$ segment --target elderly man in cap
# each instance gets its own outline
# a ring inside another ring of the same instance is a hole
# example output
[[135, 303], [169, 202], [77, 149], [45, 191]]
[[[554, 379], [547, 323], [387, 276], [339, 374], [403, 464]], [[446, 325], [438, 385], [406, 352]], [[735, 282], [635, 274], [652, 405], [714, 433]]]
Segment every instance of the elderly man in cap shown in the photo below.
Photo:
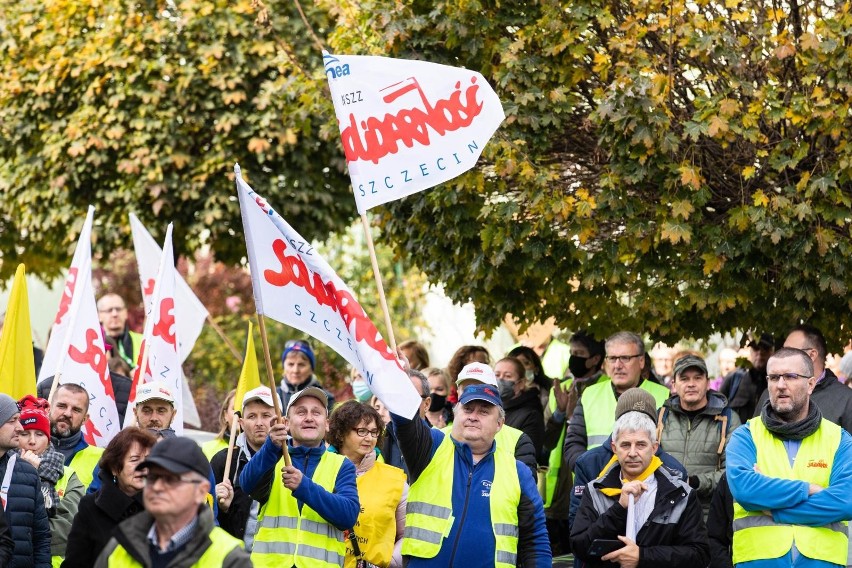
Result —
[[664, 467], [660, 458], [655, 455], [658, 449], [655, 423], [647, 405], [638, 400], [630, 406], [637, 409], [626, 412], [617, 419], [613, 428], [611, 446], [614, 456], [611, 467], [605, 468], [599, 477], [587, 485], [571, 530], [571, 542], [574, 555], [590, 567], [609, 566], [611, 561], [624, 568], [636, 568], [641, 560], [642, 565], [666, 568], [705, 567], [709, 561], [709, 551], [700, 503], [694, 490]]
[[724, 395], [709, 389], [709, 379], [705, 362], [701, 357], [689, 354], [676, 360], [673, 369], [673, 385], [675, 394], [665, 402], [659, 414], [657, 436], [659, 443], [674, 457], [684, 465], [688, 473], [688, 483], [697, 493], [706, 517], [712, 495], [725, 469], [725, 450], [731, 432], [740, 425], [739, 415], [731, 410]]
[[135, 401], [133, 412], [139, 427], [150, 431], [159, 438], [170, 438], [176, 436], [175, 431], [171, 428], [173, 420], [176, 414], [175, 399], [171, 389], [163, 381], [151, 381], [137, 386]]
[[146, 459], [136, 467], [137, 471], [147, 469], [146, 481], [143, 497], [145, 511], [118, 524], [113, 536], [99, 556], [95, 566], [99, 568], [113, 567], [220, 566], [230, 568], [248, 567], [252, 565], [248, 554], [242, 548], [242, 542], [215, 525], [213, 514], [205, 502], [210, 487], [207, 477], [209, 463], [198, 445], [190, 438], [176, 437], [163, 440], [154, 447]]
[[812, 359], [805, 351], [784, 347], [769, 358], [767, 365], [769, 400], [758, 417], [753, 418], [734, 432], [727, 450], [727, 479], [733, 499], [733, 564], [744, 568], [839, 567], [847, 565], [848, 539], [846, 522], [852, 517], [852, 438], [844, 429], [824, 418], [819, 408], [810, 397], [816, 382]]
[[501, 451], [498, 433], [504, 426], [505, 414], [498, 390], [490, 384], [466, 384], [454, 411], [454, 421], [450, 434], [428, 427], [417, 415], [407, 418], [392, 414], [393, 421], [397, 425], [402, 449], [410, 469], [412, 483], [408, 497], [405, 534], [401, 551], [411, 568], [422, 566], [463, 566], [467, 568], [507, 568], [522, 564], [526, 568], [550, 566], [552, 561], [542, 502], [535, 481], [528, 468], [516, 459], [512, 451]]
[[[244, 467], [239, 480], [243, 490], [260, 503], [257, 534], [254, 539], [251, 557], [255, 567], [328, 566], [342, 566], [345, 555], [344, 531], [353, 528], [360, 510], [354, 465], [340, 454], [328, 452], [324, 440], [328, 426], [328, 400], [324, 390], [310, 386], [291, 394], [287, 408], [287, 415], [282, 424], [273, 424], [263, 445]], [[288, 466], [285, 462], [283, 453], [286, 447], [291, 462]]]
[[239, 420], [239, 425], [242, 431], [236, 439], [229, 471], [225, 472], [228, 450], [224, 449], [215, 454], [211, 460], [211, 464], [217, 484], [216, 493], [219, 509], [218, 518], [220, 526], [234, 536], [243, 540], [247, 551], [251, 551], [257, 527], [257, 521], [260, 504], [244, 492], [239, 482], [239, 476], [247, 463], [262, 447], [275, 420], [273, 395], [268, 387], [261, 386], [244, 393]]
[[[530, 470], [534, 479], [537, 479], [538, 464], [535, 448], [530, 436], [518, 429], [504, 424], [496, 434], [496, 438], [499, 442], [498, 447], [502, 450], [510, 450], [515, 458], [526, 465]], [[459, 396], [464, 392], [465, 388], [471, 385], [485, 384], [499, 390], [497, 379], [493, 370], [489, 365], [478, 362], [466, 364], [460, 371], [456, 382]], [[443, 433], [450, 433], [452, 429], [452, 423], [443, 429]]]

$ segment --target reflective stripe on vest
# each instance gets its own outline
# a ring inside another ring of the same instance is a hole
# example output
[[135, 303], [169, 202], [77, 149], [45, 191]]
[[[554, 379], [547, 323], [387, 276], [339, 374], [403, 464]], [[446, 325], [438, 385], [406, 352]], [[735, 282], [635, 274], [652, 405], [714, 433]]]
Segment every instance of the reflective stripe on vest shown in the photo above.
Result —
[[[564, 440], [567, 428], [567, 419], [571, 417], [566, 417], [566, 421], [562, 425], [557, 445], [551, 450], [548, 460], [548, 470], [545, 479], [545, 493], [544, 508], [548, 510], [551, 506], [563, 460], [563, 450]], [[548, 403], [551, 412], [555, 412], [556, 408], [556, 402], [554, 389], [550, 390]], [[569, 379], [561, 383], [562, 389], [570, 389], [574, 379]], [[570, 489], [572, 485], [570, 478], [567, 484]]]
[[[844, 521], [818, 527], [799, 525], [777, 524], [761, 511], [751, 512], [745, 510], [739, 503], [734, 502], [733, 564], [759, 560], [779, 558], [791, 550], [794, 542], [798, 551], [808, 558], [838, 565], [846, 565], [848, 544], [847, 525]], [[841, 428], [824, 418], [816, 432], [802, 441], [792, 467], [782, 441], [766, 429], [761, 419], [757, 417], [747, 421], [757, 451], [757, 466], [763, 474], [774, 478], [799, 480], [824, 487], [828, 486], [835, 456], [841, 437]]]
[[[456, 519], [452, 514], [452, 483], [447, 483], [447, 479], [453, 479], [455, 460], [455, 448], [450, 436], [445, 436], [429, 464], [414, 484], [410, 487], [407, 505], [405, 533], [402, 548], [402, 554], [422, 558], [433, 558], [439, 554], [444, 540], [449, 534]], [[497, 450], [493, 455], [495, 472], [490, 494], [490, 512], [492, 529], [495, 539], [495, 566], [503, 568], [515, 567], [517, 563], [518, 525], [517, 509], [521, 493], [514, 451], [500, 451], [500, 440], [497, 440]], [[475, 544], [481, 548], [485, 543]], [[473, 524], [478, 520], [467, 520]]]
[[[611, 435], [615, 420], [615, 413], [617, 401], [609, 378], [603, 378], [583, 391], [582, 400], [587, 437], [587, 449], [592, 449], [599, 446]], [[645, 379], [639, 387], [650, 393], [654, 398], [658, 408], [667, 400], [671, 392], [665, 387]]]
[[[211, 544], [196, 562], [192, 564], [190, 568], [206, 568], [223, 565], [227, 556], [236, 548], [244, 546], [242, 542], [218, 527], [213, 527], [209, 535]], [[126, 568], [143, 566], [136, 559], [131, 556], [123, 546], [119, 544], [108, 558], [108, 568]]]
[[92, 482], [94, 470], [104, 450], [105, 449], [93, 446], [87, 446], [76, 453], [73, 457], [69, 465], [77, 475], [83, 486], [87, 491]]
[[[377, 462], [369, 470], [356, 478], [361, 509], [353, 530], [358, 541], [360, 551], [365, 561], [378, 566], [389, 566], [392, 558], [396, 537], [396, 511], [401, 500], [406, 480], [405, 472], [398, 468]], [[354, 568], [356, 563], [351, 541], [347, 538], [345, 566]]]
[[[304, 502], [300, 514], [297, 501], [276, 475], [273, 480], [269, 500], [261, 507], [258, 517], [258, 529], [252, 548], [251, 559], [255, 567], [295, 566], [299, 568], [324, 568], [343, 566], [345, 551], [343, 532], [328, 523]], [[339, 471], [345, 460], [343, 456], [325, 451], [322, 456], [311, 480], [328, 492], [333, 492]], [[283, 456], [273, 470], [277, 473], [284, 465]]]

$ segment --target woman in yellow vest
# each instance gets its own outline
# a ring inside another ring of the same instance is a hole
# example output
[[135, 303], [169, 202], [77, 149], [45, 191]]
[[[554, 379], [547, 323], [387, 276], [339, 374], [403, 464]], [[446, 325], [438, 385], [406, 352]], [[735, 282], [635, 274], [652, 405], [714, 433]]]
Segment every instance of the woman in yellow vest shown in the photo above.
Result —
[[[361, 511], [346, 544], [345, 567], [350, 568], [357, 566], [402, 567], [401, 546], [405, 524], [406, 502], [408, 488], [404, 472], [400, 469], [378, 461], [376, 447], [383, 437], [384, 425], [379, 413], [369, 405], [350, 399], [337, 407], [330, 417], [329, 430], [326, 438], [330, 446], [329, 451], [336, 451], [349, 459], [356, 467], [357, 484]], [[360, 559], [367, 564], [356, 564]]]

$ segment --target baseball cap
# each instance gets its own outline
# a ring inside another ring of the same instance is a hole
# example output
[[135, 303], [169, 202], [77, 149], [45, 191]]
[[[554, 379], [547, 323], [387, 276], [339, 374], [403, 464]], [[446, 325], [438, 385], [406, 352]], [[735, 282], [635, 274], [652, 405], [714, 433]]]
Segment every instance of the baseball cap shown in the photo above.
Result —
[[650, 393], [640, 388], [636, 387], [627, 390], [620, 395], [617, 402], [615, 416], [616, 421], [622, 416], [627, 413], [633, 411], [641, 412], [650, 418], [656, 424], [657, 422], [656, 407], [656, 401]]
[[163, 400], [173, 405], [175, 400], [171, 390], [167, 386], [163, 381], [152, 381], [147, 383], [142, 384], [137, 387], [135, 401], [136, 405], [149, 400], [156, 399]]
[[493, 385], [485, 384], [473, 384], [465, 388], [459, 400], [460, 404], [466, 404], [471, 401], [478, 400], [484, 401], [496, 406], [503, 406], [499, 393]]
[[323, 405], [327, 408], [328, 404], [328, 398], [325, 391], [317, 387], [308, 387], [293, 394], [288, 402], [287, 413], [296, 401], [304, 397], [313, 397], [321, 401]]
[[684, 371], [691, 367], [697, 368], [705, 375], [707, 375], [707, 368], [704, 359], [695, 355], [688, 354], [675, 361], [673, 368], [673, 376], [676, 378]]
[[477, 362], [466, 364], [459, 373], [456, 383], [458, 385], [467, 380], [474, 380], [487, 385], [490, 385], [496, 388], [498, 386], [495, 374], [489, 365]]
[[754, 333], [745, 333], [741, 341], [741, 346], [747, 346], [754, 349], [765, 348], [771, 348], [775, 345], [773, 336], [768, 333], [761, 333], [758, 338]]
[[[246, 392], [242, 402], [243, 411], [248, 403], [254, 401], [259, 401], [270, 407], [274, 407], [273, 395], [271, 393], [269, 387], [261, 386]], [[279, 408], [281, 408], [281, 401], [276, 392], [274, 397], [277, 398]]]
[[188, 472], [195, 472], [206, 478], [209, 478], [210, 464], [202, 450], [194, 440], [186, 437], [173, 437], [164, 439], [155, 445], [146, 459], [136, 467], [136, 471], [153, 465], [161, 467], [174, 474], [180, 474]]

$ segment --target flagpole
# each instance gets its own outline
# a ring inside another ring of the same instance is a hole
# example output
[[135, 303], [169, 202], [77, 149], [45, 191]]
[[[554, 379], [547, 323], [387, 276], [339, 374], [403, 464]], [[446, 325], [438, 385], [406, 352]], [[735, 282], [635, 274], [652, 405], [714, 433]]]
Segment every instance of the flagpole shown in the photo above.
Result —
[[381, 306], [383, 310], [386, 328], [387, 328], [389, 344], [394, 355], [397, 353], [397, 348], [389, 311], [385, 295], [382, 281], [368, 220], [365, 213], [360, 215], [364, 230], [378, 292]]
[[[268, 341], [264, 319], [264, 317], [261, 313], [257, 313], [258, 325], [260, 331], [269, 384], [272, 396], [275, 413], [279, 423], [281, 422], [282, 412], [278, 398], [276, 395], [276, 387], [274, 373], [272, 366]], [[287, 466], [291, 465], [289, 454], [285, 440], [283, 451], [283, 457]]]
[[221, 328], [214, 320], [212, 316], [208, 313], [207, 320], [211, 326], [225, 343], [228, 347], [231, 352], [240, 363], [241, 364], [243, 363], [243, 359], [239, 352], [232, 342], [227, 336]]
[[[239, 417], [239, 413], [236, 410], [233, 415], [227, 454], [225, 467], [223, 475], [223, 479], [230, 479], [230, 470], [232, 459], [233, 451], [235, 447], [235, 439], [239, 425], [238, 421]], [[233, 479], [232, 481], [232, 487], [233, 485]]]

